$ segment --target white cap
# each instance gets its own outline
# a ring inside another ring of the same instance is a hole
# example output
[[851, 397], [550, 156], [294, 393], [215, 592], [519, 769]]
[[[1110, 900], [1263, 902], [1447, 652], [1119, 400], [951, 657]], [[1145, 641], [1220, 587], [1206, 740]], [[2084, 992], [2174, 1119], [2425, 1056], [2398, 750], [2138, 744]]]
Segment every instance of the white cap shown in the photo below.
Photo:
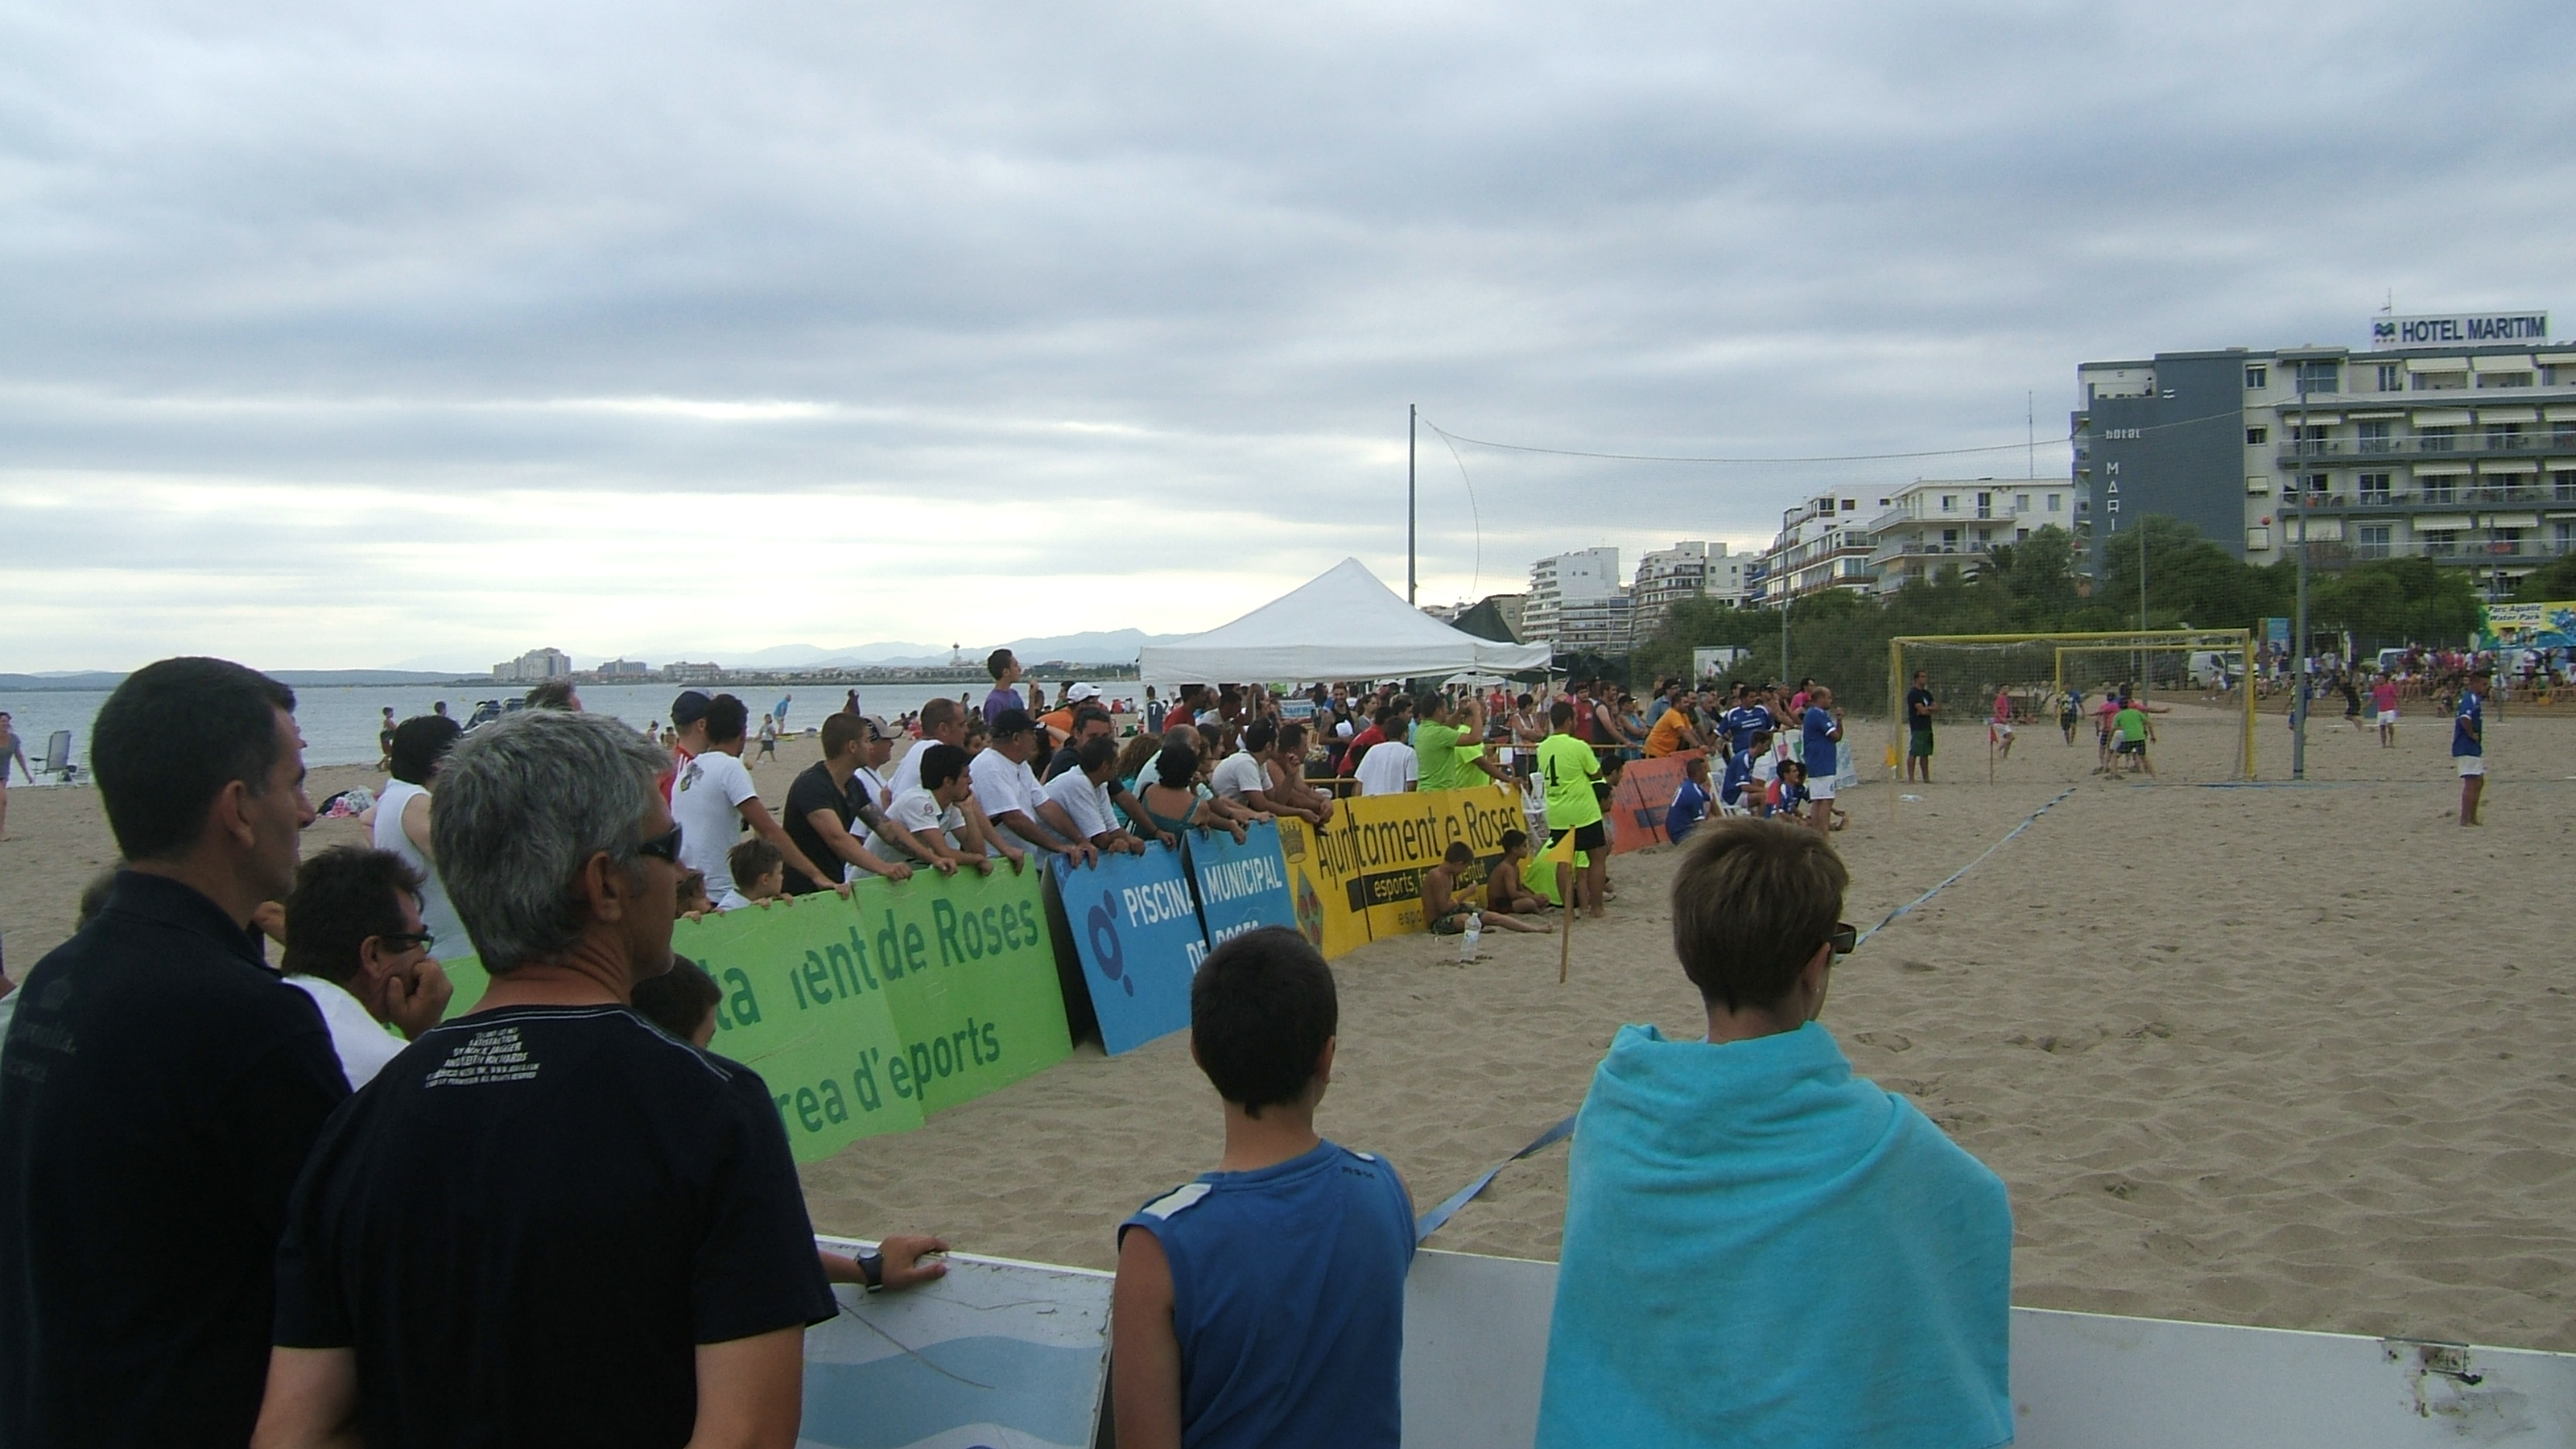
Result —
[[1079, 703], [1100, 698], [1099, 688], [1089, 684], [1076, 682], [1068, 685], [1063, 698], [1069, 703]]

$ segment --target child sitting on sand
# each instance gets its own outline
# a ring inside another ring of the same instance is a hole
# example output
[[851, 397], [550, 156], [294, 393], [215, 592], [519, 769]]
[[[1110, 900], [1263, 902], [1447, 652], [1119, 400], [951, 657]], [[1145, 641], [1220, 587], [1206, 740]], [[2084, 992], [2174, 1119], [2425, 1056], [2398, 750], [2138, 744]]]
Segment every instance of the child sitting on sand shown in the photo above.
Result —
[[716, 905], [717, 912], [729, 912], [785, 897], [785, 864], [783, 854], [773, 843], [754, 835], [735, 844], [728, 853], [728, 865], [735, 884]]
[[1191, 1053], [1222, 1099], [1225, 1148], [1216, 1169], [1147, 1204], [1121, 1225], [1112, 1317], [1112, 1387], [1117, 1442], [1154, 1449], [1190, 1442], [1398, 1448], [1404, 1285], [1415, 1241], [1411, 1199], [1389, 1163], [1319, 1138], [1313, 1117], [1329, 1082], [1336, 1043], [1337, 1001], [1332, 975], [1322, 956], [1296, 931], [1272, 926], [1234, 938], [1210, 955], [1192, 982]]
[[1528, 835], [1520, 830], [1506, 830], [1499, 839], [1502, 856], [1488, 871], [1486, 890], [1488, 916], [1509, 915], [1537, 916], [1547, 908], [1548, 902], [1528, 887], [1523, 868], [1530, 855]]
[[1553, 928], [1542, 922], [1515, 919], [1508, 913], [1481, 912], [1471, 901], [1460, 899], [1460, 882], [1476, 861], [1473, 849], [1463, 841], [1450, 843], [1442, 863], [1423, 873], [1422, 884], [1426, 928], [1436, 935], [1458, 935], [1473, 926], [1489, 925], [1506, 930], [1529, 933], [1546, 932]]
[[2015, 1436], [2007, 1379], [2013, 1227], [2004, 1185], [1904, 1098], [1858, 1076], [1820, 1021], [1834, 958], [1853, 949], [1854, 929], [1839, 922], [1848, 873], [1824, 835], [1786, 820], [1719, 819], [1700, 829], [1671, 884], [1672, 937], [1683, 971], [1705, 1002], [1706, 1040], [1669, 1039], [1652, 1026], [1622, 1026], [1596, 1072], [1576, 1124], [1536, 1449], [1794, 1444], [1869, 1449], [1986, 1449]]

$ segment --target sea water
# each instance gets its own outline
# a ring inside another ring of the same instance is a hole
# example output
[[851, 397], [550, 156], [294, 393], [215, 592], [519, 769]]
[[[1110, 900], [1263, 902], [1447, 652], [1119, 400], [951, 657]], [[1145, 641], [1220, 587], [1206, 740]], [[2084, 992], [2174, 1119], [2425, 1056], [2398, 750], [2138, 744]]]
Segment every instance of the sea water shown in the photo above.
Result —
[[[298, 688], [296, 716], [305, 741], [307, 766], [373, 765], [379, 760], [378, 735], [383, 707], [392, 707], [397, 721], [429, 712], [441, 701], [461, 726], [483, 700], [522, 696], [527, 686], [469, 682], [431, 686], [315, 686]], [[106, 691], [0, 691], [0, 709], [9, 712], [31, 768], [42, 768], [47, 740], [54, 730], [72, 731], [72, 760], [87, 776], [90, 738], [97, 713], [109, 695]], [[713, 687], [742, 697], [751, 711], [750, 733], [757, 734], [759, 716], [792, 694], [786, 728], [791, 735], [819, 727], [824, 717], [842, 708], [850, 686], [818, 683], [807, 687], [751, 686]], [[614, 717], [641, 731], [651, 724], [667, 724], [669, 708], [683, 686], [660, 684], [578, 686], [585, 710]], [[919, 709], [930, 698], [969, 692], [978, 705], [990, 685], [886, 682], [858, 687], [863, 711], [889, 719]], [[23, 786], [26, 778], [11, 765], [11, 784]]]

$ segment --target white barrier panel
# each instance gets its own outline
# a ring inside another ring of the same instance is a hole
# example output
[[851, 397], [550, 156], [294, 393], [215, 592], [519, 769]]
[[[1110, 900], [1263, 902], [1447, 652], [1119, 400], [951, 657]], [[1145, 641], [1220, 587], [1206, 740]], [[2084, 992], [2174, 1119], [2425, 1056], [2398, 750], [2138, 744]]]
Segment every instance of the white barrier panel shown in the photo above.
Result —
[[[2351, 1449], [2498, 1443], [2576, 1444], [2576, 1355], [2018, 1308], [2012, 1310], [2012, 1391], [2020, 1449], [2252, 1449], [2305, 1444]], [[1555, 1264], [1425, 1250], [1417, 1253], [1408, 1286], [1403, 1392], [1405, 1449], [1517, 1449], [1533, 1440], [1556, 1270]]]
[[[807, 1332], [800, 1449], [1084, 1449], [1093, 1443], [1106, 1383], [1111, 1274], [1066, 1267], [952, 1253], [946, 1277], [931, 1285], [878, 1295], [838, 1286], [842, 1316]], [[868, 1244], [818, 1237], [822, 1247], [853, 1254]]]

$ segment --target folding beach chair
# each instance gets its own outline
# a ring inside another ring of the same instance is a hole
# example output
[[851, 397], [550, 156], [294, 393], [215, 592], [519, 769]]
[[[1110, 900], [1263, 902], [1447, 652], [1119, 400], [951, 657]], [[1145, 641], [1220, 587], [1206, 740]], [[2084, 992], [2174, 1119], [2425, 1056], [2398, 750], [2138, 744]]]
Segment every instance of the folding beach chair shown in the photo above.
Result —
[[71, 761], [72, 732], [68, 730], [57, 730], [50, 733], [39, 773], [55, 775], [61, 783], [69, 783], [77, 777], [80, 768]]

